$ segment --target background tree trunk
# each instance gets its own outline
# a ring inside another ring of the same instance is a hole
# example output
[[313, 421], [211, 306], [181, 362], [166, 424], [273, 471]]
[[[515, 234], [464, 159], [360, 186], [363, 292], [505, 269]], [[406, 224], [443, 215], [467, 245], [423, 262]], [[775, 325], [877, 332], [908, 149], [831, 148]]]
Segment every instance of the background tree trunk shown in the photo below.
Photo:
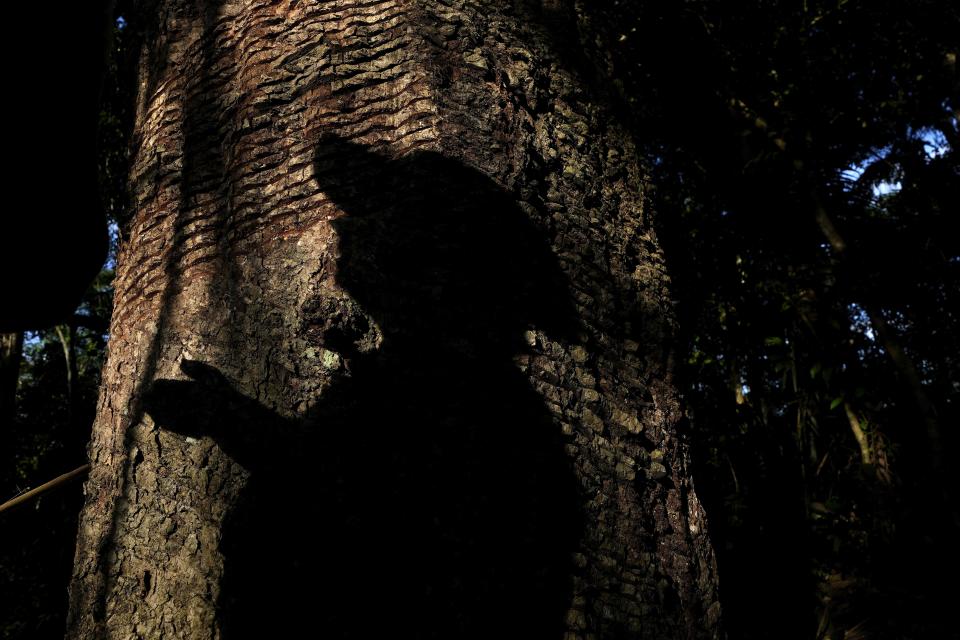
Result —
[[0, 423], [6, 430], [8, 422], [14, 419], [16, 407], [16, 400], [20, 363], [22, 355], [23, 337], [22, 331], [12, 333], [0, 333]]
[[604, 107], [603, 89], [591, 85], [588, 57], [562, 52], [581, 51], [576, 12], [521, 2], [196, 2], [162, 0], [141, 15], [149, 21], [142, 50], [131, 178], [133, 214], [119, 253], [115, 304], [71, 589], [68, 637], [219, 637], [256, 631], [366, 637], [388, 629], [393, 635], [678, 638], [720, 636], [715, 569], [704, 516], [691, 484], [670, 360], [674, 323], [662, 255], [644, 208], [644, 179], [629, 139]]

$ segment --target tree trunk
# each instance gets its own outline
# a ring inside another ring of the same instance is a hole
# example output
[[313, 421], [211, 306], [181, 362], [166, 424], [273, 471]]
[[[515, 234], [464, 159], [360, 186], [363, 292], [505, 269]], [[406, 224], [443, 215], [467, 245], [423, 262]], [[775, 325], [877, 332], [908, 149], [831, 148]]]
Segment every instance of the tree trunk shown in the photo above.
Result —
[[22, 357], [23, 335], [21, 331], [11, 333], [0, 333], [0, 425], [5, 431], [15, 417], [17, 392], [20, 366]]
[[115, 304], [71, 589], [68, 637], [364, 637], [718, 638], [715, 568], [703, 511], [692, 488], [670, 360], [674, 323], [662, 256], [644, 206], [644, 179], [629, 139], [604, 106], [602, 90], [589, 82], [587, 57], [563, 53], [580, 50], [575, 12], [527, 3], [447, 1], [300, 2], [159, 0], [143, 47], [130, 183], [134, 212], [118, 257]]

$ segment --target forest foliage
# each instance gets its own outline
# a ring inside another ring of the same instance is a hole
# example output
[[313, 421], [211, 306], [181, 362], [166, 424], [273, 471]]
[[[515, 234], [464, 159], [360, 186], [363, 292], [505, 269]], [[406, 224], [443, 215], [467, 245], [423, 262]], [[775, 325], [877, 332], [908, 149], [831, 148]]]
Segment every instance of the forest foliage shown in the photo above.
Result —
[[[953, 230], [959, 203], [960, 7], [930, 0], [752, 2], [596, 0], [579, 7], [583, 39], [594, 44], [600, 83], [635, 136], [649, 175], [650, 201], [670, 267], [681, 333], [676, 337], [675, 368], [690, 418], [686, 435], [695, 453], [694, 481], [710, 516], [710, 531], [718, 556], [727, 631], [730, 638], [924, 638], [950, 635], [948, 594], [937, 583], [957, 569], [958, 504], [955, 491], [960, 364], [957, 310], [960, 306], [960, 237]], [[107, 335], [66, 321], [63, 325], [27, 334], [13, 420], [3, 426], [0, 471], [3, 499], [82, 463]], [[4, 604], [0, 630], [5, 636], [60, 637], [80, 494], [76, 484], [4, 518], [0, 586]], [[122, 224], [125, 208], [123, 189], [129, 125], [131, 25], [117, 29], [101, 113], [100, 196], [111, 217]], [[111, 271], [106, 269], [93, 285], [77, 315], [108, 319]]]
[[916, 638], [949, 636], [945, 595], [938, 584], [956, 568], [957, 505], [950, 459], [956, 454], [960, 373], [958, 334], [960, 238], [954, 231], [960, 198], [958, 151], [960, 8], [931, 1], [840, 2], [600, 2], [593, 6], [612, 52], [610, 82], [617, 89], [651, 169], [653, 205], [673, 278], [681, 329], [677, 360], [692, 426], [691, 440], [699, 462], [693, 476], [708, 511], [719, 564], [728, 633], [739, 638]]

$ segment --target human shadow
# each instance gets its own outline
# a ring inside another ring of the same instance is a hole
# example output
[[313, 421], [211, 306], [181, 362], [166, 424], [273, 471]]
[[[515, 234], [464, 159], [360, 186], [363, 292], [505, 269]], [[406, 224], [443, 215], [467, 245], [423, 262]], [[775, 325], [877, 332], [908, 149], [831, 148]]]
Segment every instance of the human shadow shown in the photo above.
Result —
[[310, 633], [331, 637], [503, 637], [559, 637], [569, 599], [570, 560], [582, 528], [576, 485], [558, 427], [512, 358], [527, 347], [522, 334], [531, 325], [562, 335], [575, 325], [564, 280], [549, 250], [525, 216], [501, 189], [480, 173], [433, 152], [391, 159], [350, 143], [329, 138], [318, 147], [317, 181], [347, 215], [334, 221], [340, 244], [336, 280], [367, 312], [383, 331], [379, 349], [362, 354], [358, 348], [365, 327], [316, 317], [325, 330], [309, 334], [320, 347], [337, 352], [346, 366], [306, 416], [288, 420], [240, 392], [213, 366], [185, 359], [180, 367], [190, 380], [158, 380], [147, 395], [146, 408], [160, 427], [183, 435], [208, 436], [250, 473], [250, 479], [224, 525], [221, 549], [226, 565], [218, 604], [225, 637]]

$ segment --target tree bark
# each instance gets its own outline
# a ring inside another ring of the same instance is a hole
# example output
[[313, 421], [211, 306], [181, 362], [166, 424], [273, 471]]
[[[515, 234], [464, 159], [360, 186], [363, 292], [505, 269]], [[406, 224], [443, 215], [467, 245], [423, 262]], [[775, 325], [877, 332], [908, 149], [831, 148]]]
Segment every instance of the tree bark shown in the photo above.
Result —
[[68, 638], [206, 638], [291, 635], [436, 637], [719, 638], [715, 566], [704, 515], [692, 486], [670, 360], [674, 326], [665, 265], [645, 207], [645, 180], [629, 138], [604, 106], [603, 88], [590, 85], [588, 57], [563, 52], [581, 51], [576, 12], [564, 6], [458, 0], [200, 3], [160, 0], [142, 50], [130, 186], [135, 209], [118, 257], [115, 302], [70, 595]]

